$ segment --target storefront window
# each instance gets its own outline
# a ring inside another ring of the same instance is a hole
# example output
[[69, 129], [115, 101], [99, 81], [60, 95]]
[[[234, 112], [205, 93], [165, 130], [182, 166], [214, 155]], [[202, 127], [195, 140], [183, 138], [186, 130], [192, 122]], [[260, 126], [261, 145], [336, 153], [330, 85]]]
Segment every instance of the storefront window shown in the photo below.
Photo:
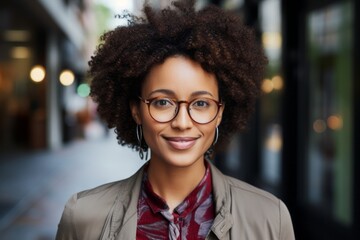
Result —
[[261, 164], [260, 169], [262, 181], [268, 186], [273, 189], [277, 187], [281, 179], [281, 162], [282, 140], [281, 111], [282, 92], [284, 85], [281, 70], [281, 62], [282, 40], [281, 25], [280, 2], [279, 0], [266, 0], [261, 2], [260, 7], [260, 13], [262, 37], [262, 41], [269, 63], [265, 78], [262, 83], [262, 90], [263, 94], [260, 100], [260, 129], [261, 151]]
[[352, 54], [352, 7], [350, 2], [330, 6], [310, 13], [307, 18], [308, 40], [309, 88], [309, 135], [307, 159], [306, 194], [306, 202], [334, 220], [347, 224], [351, 224], [352, 214], [352, 165], [352, 134], [353, 130], [352, 115]]
[[42, 148], [45, 144], [45, 92], [44, 75], [42, 78], [40, 71], [45, 74], [43, 67], [39, 64], [41, 56], [38, 56], [42, 53], [37, 50], [37, 44], [41, 44], [37, 40], [37, 33], [32, 21], [12, 4], [5, 2], [0, 4], [0, 14], [2, 21], [0, 28], [0, 134], [0, 151], [5, 151], [34, 148]]

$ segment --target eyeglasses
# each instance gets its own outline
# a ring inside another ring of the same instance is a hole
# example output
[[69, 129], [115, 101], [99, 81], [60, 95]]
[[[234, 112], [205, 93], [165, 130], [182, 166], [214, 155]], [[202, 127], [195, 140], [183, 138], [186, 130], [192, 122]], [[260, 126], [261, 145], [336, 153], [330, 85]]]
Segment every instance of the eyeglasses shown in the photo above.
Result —
[[144, 99], [139, 97], [141, 101], [148, 105], [148, 110], [151, 117], [156, 121], [160, 123], [164, 123], [172, 121], [176, 117], [178, 113], [180, 108], [180, 104], [185, 103], [187, 106], [187, 111], [191, 119], [195, 122], [199, 124], [205, 124], [209, 123], [215, 119], [222, 105], [223, 104], [213, 99], [207, 98], [196, 98], [190, 101], [177, 101], [173, 99], [162, 97], [153, 98], [149, 99]]

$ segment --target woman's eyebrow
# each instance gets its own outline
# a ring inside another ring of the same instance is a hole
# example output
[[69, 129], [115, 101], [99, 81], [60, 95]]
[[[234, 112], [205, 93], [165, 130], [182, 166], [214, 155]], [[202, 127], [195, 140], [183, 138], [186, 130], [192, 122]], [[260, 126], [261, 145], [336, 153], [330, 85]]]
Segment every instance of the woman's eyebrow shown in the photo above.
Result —
[[[167, 95], [174, 96], [177, 94], [175, 92], [169, 89], [157, 89], [149, 93], [148, 97], [151, 97], [153, 94], [160, 93]], [[210, 95], [208, 96], [214, 97], [213, 94], [207, 91], [203, 90], [199, 91], [192, 92], [190, 96], [191, 98], [196, 97], [203, 95]]]
[[214, 97], [213, 94], [207, 91], [195, 91], [197, 92], [193, 92], [191, 95], [191, 97], [194, 97], [202, 95], [208, 95], [212, 97]]
[[151, 92], [150, 92], [148, 96], [150, 96], [156, 93], [160, 93], [168, 95], [175, 95], [175, 92], [171, 90], [167, 89], [157, 89], [155, 90]]

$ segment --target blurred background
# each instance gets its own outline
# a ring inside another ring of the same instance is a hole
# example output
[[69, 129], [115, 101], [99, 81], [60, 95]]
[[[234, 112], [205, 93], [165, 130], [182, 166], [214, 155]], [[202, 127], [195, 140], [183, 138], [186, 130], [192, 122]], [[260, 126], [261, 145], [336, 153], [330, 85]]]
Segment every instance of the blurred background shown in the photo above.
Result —
[[[251, 120], [248, 131], [234, 137], [228, 149], [216, 155], [215, 164], [225, 173], [267, 190], [284, 200], [292, 216], [297, 239], [346, 239], [351, 240], [360, 239], [360, 207], [355, 203], [360, 201], [359, 187], [360, 183], [360, 135], [359, 131], [360, 115], [360, 2], [355, 0], [202, 0], [196, 2], [199, 8], [209, 4], [214, 4], [237, 13], [243, 18], [246, 24], [256, 29], [258, 39], [263, 45], [269, 60], [267, 72], [262, 84], [262, 95], [257, 104], [257, 111]], [[99, 36], [107, 30], [126, 23], [116, 16], [125, 10], [141, 14], [143, 0], [1, 0], [0, 5], [0, 239], [54, 239], [58, 223], [65, 203], [72, 193], [129, 176], [145, 162], [138, 160], [137, 153], [117, 145], [114, 133], [108, 130], [96, 114], [96, 106], [89, 97], [89, 79], [87, 75], [87, 63], [99, 42]], [[167, 0], [149, 1], [159, 8], [170, 4]]]

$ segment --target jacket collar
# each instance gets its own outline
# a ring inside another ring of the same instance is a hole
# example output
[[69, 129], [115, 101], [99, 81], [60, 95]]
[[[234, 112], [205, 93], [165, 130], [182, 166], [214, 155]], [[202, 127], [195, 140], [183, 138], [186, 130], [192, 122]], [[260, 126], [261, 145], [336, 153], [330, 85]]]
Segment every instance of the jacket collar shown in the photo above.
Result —
[[[136, 239], [137, 213], [137, 207], [139, 195], [141, 188], [144, 166], [143, 166], [132, 176], [122, 182], [121, 188], [108, 215], [104, 225], [103, 231], [100, 238], [101, 240], [130, 239]], [[219, 239], [229, 239], [229, 231], [233, 225], [233, 219], [230, 211], [231, 201], [229, 186], [223, 174], [209, 161], [212, 176], [213, 188], [213, 194], [215, 202], [216, 216], [214, 220], [213, 225], [211, 228], [212, 233]]]

